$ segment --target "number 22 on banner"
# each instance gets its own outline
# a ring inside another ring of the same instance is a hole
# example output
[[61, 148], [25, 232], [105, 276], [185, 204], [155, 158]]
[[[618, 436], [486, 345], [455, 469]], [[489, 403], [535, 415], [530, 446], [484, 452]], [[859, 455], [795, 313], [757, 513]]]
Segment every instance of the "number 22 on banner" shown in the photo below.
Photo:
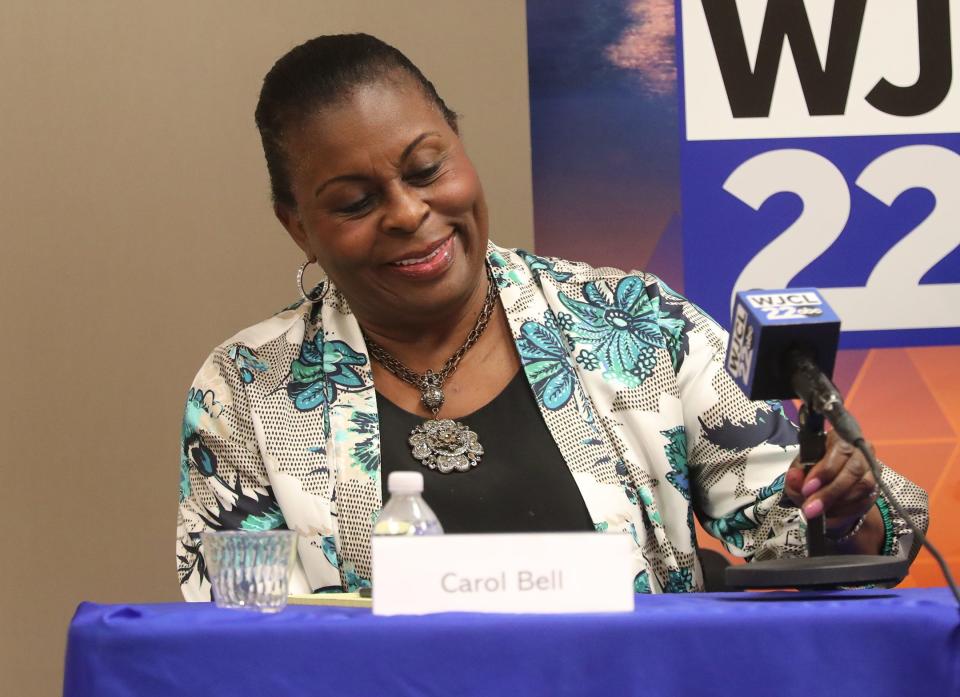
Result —
[[[930, 145], [909, 145], [886, 152], [868, 164], [856, 180], [856, 185], [889, 207], [904, 191], [919, 188], [928, 190], [935, 199], [935, 208], [924, 220], [888, 250], [871, 271], [865, 286], [822, 288], [824, 296], [844, 322], [844, 331], [889, 330], [960, 327], [960, 284], [920, 284], [922, 276], [960, 244], [960, 155], [947, 148]], [[738, 277], [733, 292], [746, 289], [787, 287], [793, 278], [831, 246], [842, 233], [850, 216], [851, 194], [843, 174], [827, 157], [800, 148], [767, 151], [740, 164], [726, 180], [724, 189], [756, 211], [773, 195], [790, 191], [800, 198], [804, 207], [799, 217], [749, 261]]]

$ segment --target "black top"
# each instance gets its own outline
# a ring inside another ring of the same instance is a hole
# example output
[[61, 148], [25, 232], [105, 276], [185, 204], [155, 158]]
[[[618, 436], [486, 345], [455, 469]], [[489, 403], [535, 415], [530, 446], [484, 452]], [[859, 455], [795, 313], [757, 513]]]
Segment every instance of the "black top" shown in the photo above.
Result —
[[408, 440], [411, 431], [428, 417], [408, 413], [377, 393], [380, 424], [383, 498], [387, 500], [387, 481], [390, 471], [421, 471], [424, 477], [424, 499], [436, 514], [446, 533], [569, 531], [592, 531], [594, 527], [576, 483], [546, 425], [521, 369], [503, 391], [478, 411], [457, 420], [475, 431], [485, 452], [477, 466], [466, 472], [439, 473], [424, 466], [412, 456]]

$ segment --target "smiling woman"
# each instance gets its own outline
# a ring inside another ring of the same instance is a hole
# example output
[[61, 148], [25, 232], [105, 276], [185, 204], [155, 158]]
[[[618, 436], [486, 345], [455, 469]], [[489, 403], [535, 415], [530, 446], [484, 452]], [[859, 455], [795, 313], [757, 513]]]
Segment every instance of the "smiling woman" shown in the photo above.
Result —
[[[725, 334], [707, 316], [650, 274], [601, 269], [498, 247], [488, 239], [488, 217], [482, 186], [460, 138], [456, 117], [422, 73], [396, 49], [365, 34], [313, 38], [279, 60], [265, 78], [256, 116], [269, 169], [276, 217], [323, 278], [300, 302], [217, 347], [193, 382], [183, 427], [178, 567], [185, 597], [209, 599], [200, 533], [210, 529], [287, 527], [300, 533], [294, 591], [353, 590], [370, 584], [370, 534], [383, 502], [383, 483], [393, 470], [424, 470], [426, 496], [448, 532], [593, 530], [627, 532], [636, 543], [633, 560], [637, 592], [682, 592], [704, 588], [693, 528], [694, 516], [738, 554], [753, 558], [803, 553], [800, 511], [824, 510], [840, 551], [906, 552], [906, 527], [874, 493], [875, 484], [863, 458], [836, 443], [806, 479], [791, 463], [796, 452], [796, 431], [777, 403], [749, 402], [721, 369]], [[925, 494], [888, 469], [883, 475], [915, 517], [925, 519]]]
[[375, 335], [431, 329], [440, 321], [472, 321], [483, 301], [484, 262], [487, 240], [487, 215], [480, 182], [457, 134], [411, 80], [395, 74], [386, 80], [353, 88], [334, 105], [326, 107], [297, 126], [285, 139], [293, 204], [277, 202], [276, 213], [296, 243], [324, 269], [348, 298], [364, 329]]

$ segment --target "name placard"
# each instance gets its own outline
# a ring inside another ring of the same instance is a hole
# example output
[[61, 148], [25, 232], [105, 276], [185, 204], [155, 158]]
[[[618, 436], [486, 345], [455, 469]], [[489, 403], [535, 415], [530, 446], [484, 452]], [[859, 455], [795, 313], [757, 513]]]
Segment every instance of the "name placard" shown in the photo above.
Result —
[[469, 534], [381, 537], [373, 537], [373, 612], [378, 615], [417, 614], [458, 611], [501, 613], [544, 613], [631, 612], [634, 607], [632, 556], [637, 550], [627, 534], [578, 533]]

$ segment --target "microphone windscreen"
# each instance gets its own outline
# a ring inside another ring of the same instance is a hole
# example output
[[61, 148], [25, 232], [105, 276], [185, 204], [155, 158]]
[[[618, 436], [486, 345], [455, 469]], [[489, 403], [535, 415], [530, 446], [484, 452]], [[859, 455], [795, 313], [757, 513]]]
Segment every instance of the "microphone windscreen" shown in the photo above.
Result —
[[737, 292], [732, 316], [731, 331], [724, 368], [750, 399], [787, 399], [796, 397], [787, 367], [787, 356], [792, 351], [801, 351], [810, 357], [825, 375], [832, 376], [840, 334], [840, 320], [815, 288], [796, 288], [780, 290], [754, 290]]

